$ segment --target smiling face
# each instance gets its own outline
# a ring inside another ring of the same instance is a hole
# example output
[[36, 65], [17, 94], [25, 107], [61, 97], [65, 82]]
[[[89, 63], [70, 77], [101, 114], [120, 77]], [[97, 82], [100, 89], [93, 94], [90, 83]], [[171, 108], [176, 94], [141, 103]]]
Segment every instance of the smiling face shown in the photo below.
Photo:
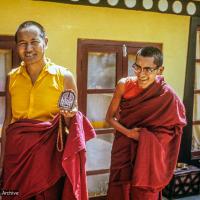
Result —
[[[136, 59], [136, 63], [134, 64], [141, 70], [135, 70], [135, 73], [138, 79], [138, 83], [139, 87], [143, 88], [144, 89], [151, 85], [155, 80], [156, 79], [156, 75], [160, 75], [162, 73], [163, 69], [163, 66], [159, 67], [155, 64], [154, 63], [154, 57], [145, 57], [138, 55]], [[145, 69], [155, 69], [148, 72], [149, 71]], [[139, 72], [140, 71], [142, 72]]]
[[42, 38], [40, 29], [36, 26], [32, 25], [25, 28], [22, 28], [17, 34], [17, 50], [20, 57], [23, 62], [24, 60], [25, 65], [30, 66], [28, 65], [37, 64], [43, 64], [45, 59], [44, 52], [45, 54], [45, 49], [47, 45], [47, 38]]

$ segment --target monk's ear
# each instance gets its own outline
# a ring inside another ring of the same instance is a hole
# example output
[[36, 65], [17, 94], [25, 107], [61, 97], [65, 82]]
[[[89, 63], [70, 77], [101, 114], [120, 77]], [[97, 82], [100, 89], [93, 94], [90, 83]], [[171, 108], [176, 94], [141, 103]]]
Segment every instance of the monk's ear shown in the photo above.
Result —
[[44, 46], [46, 50], [48, 46], [48, 37], [45, 37], [44, 42]]
[[164, 66], [160, 66], [162, 67], [159, 67], [157, 74], [158, 75], [162, 75], [162, 74], [164, 70]]

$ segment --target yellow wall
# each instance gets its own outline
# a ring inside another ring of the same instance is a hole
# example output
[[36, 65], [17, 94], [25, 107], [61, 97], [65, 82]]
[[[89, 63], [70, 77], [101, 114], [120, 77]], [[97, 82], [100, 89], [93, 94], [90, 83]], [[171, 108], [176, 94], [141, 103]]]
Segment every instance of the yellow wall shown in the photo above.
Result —
[[46, 28], [49, 39], [49, 46], [46, 54], [56, 63], [64, 66], [68, 66], [76, 76], [77, 38], [100, 39], [116, 40], [125, 41], [129, 41], [154, 42], [163, 43], [164, 60], [166, 80], [172, 85], [181, 97], [183, 96], [183, 91], [185, 76], [185, 72], [187, 51], [189, 27], [189, 17], [167, 14], [161, 14], [157, 13], [128, 10], [79, 6], [56, 3], [45, 2], [26, 0], [0, 0], [0, 34], [13, 34], [20, 23], [26, 20], [35, 20], [41, 23]]

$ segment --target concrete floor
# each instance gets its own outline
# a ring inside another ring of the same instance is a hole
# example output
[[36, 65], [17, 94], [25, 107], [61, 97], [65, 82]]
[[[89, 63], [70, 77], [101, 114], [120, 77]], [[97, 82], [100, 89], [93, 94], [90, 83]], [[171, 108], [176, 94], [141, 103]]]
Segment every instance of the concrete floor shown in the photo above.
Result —
[[[200, 200], [200, 194], [198, 195], [196, 195], [182, 198], [176, 199], [179, 200]], [[163, 200], [167, 200], [167, 198], [163, 197]], [[175, 200], [175, 199], [174, 198], [174, 200]]]

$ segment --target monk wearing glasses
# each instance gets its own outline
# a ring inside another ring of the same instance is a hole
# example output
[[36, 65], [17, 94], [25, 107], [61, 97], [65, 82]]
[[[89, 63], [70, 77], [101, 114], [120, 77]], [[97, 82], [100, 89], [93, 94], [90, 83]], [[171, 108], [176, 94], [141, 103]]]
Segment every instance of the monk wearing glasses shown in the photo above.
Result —
[[186, 121], [184, 105], [171, 87], [166, 83], [162, 74], [164, 69], [163, 64], [163, 56], [160, 50], [150, 46], [139, 49], [136, 55], [136, 60], [132, 67], [135, 75], [132, 77], [122, 78], [118, 83], [110, 105], [107, 112], [107, 121], [116, 129], [115, 138], [113, 144], [111, 155], [111, 160], [110, 175], [108, 191], [108, 200], [162, 200], [161, 191], [169, 182], [172, 177], [177, 161], [183, 127], [186, 125]]

